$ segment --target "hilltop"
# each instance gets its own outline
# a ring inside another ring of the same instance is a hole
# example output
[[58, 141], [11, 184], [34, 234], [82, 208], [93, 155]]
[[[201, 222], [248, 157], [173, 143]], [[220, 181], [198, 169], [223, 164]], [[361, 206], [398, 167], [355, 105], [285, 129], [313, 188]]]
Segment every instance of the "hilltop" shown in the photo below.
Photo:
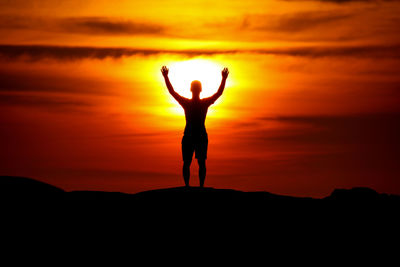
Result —
[[62, 242], [57, 236], [62, 235], [72, 243], [84, 236], [91, 235], [91, 242], [100, 238], [105, 238], [122, 244], [127, 237], [152, 247], [154, 240], [166, 242], [177, 239], [193, 244], [200, 240], [206, 242], [219, 240], [227, 245], [232, 242], [254, 242], [260, 235], [267, 240], [275, 236], [275, 241], [283, 242], [287, 239], [294, 241], [299, 238], [309, 243], [315, 242], [329, 244], [331, 239], [340, 242], [342, 238], [360, 244], [372, 238], [386, 242], [397, 230], [399, 223], [398, 213], [400, 206], [400, 196], [379, 193], [369, 188], [336, 189], [330, 195], [323, 198], [296, 197], [273, 194], [268, 192], [247, 192], [230, 189], [200, 188], [196, 187], [178, 187], [146, 191], [134, 194], [115, 192], [89, 191], [66, 191], [48, 184], [24, 177], [0, 176], [0, 200], [2, 204], [2, 214], [8, 230], [15, 229], [10, 233], [18, 233], [24, 235], [34, 235], [40, 239], [44, 234], [51, 236], [56, 233], [57, 241]]
[[262, 210], [275, 211], [290, 210], [298, 212], [300, 210], [310, 210], [323, 212], [327, 210], [358, 211], [370, 211], [386, 210], [391, 211], [400, 207], [400, 196], [378, 193], [372, 189], [363, 187], [348, 189], [335, 189], [330, 195], [323, 198], [299, 197], [280, 195], [263, 191], [247, 192], [230, 189], [218, 189], [207, 187], [203, 188], [195, 187], [180, 187], [160, 189], [140, 192], [135, 194], [116, 192], [92, 191], [72, 191], [68, 192], [54, 186], [29, 178], [24, 177], [0, 176], [0, 195], [3, 200], [7, 200], [9, 204], [41, 202], [43, 206], [62, 203], [71, 206], [89, 204], [93, 207], [106, 205], [108, 206], [119, 205], [115, 207], [127, 206], [138, 209], [150, 208], [155, 209], [167, 208], [171, 210], [192, 207], [199, 207], [210, 211], [220, 209], [247, 212], [256, 210], [260, 213]]

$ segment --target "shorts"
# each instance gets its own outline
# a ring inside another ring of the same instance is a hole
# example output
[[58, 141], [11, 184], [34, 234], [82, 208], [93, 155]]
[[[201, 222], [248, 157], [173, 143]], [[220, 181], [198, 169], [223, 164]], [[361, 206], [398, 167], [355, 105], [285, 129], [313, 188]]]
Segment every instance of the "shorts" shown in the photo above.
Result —
[[198, 159], [206, 159], [207, 157], [208, 142], [208, 138], [207, 134], [203, 135], [197, 136], [184, 135], [181, 142], [182, 146], [182, 156], [184, 161], [187, 160], [192, 160], [193, 156], [193, 153], [195, 153], [195, 158]]

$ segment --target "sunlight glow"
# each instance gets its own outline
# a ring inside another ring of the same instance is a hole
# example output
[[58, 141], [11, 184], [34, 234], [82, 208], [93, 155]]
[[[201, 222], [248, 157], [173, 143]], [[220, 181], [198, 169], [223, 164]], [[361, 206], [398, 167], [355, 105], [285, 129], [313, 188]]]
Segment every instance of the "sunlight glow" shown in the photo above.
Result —
[[169, 74], [170, 80], [176, 92], [185, 97], [191, 98], [190, 85], [193, 80], [198, 80], [202, 83], [202, 87], [201, 98], [207, 97], [212, 95], [217, 91], [221, 81], [221, 72], [223, 67], [216, 63], [212, 61], [203, 59], [191, 59], [193, 60], [182, 61], [173, 63], [169, 65]]

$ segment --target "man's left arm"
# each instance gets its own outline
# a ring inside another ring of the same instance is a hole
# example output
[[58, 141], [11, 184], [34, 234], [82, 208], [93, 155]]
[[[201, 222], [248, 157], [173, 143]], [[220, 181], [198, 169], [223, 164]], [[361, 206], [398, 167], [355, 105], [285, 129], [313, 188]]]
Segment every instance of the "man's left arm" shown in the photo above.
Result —
[[225, 86], [227, 78], [229, 74], [229, 72], [228, 68], [224, 68], [221, 73], [222, 74], [222, 78], [221, 83], [218, 90], [215, 94], [208, 98], [208, 99], [210, 102], [210, 104], [213, 104], [223, 93]]

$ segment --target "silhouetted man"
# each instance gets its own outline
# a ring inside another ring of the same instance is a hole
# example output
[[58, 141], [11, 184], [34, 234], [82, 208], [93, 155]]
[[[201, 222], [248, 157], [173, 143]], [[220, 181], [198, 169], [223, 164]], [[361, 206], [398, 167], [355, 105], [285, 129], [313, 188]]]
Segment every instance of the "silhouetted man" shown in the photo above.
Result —
[[169, 69], [164, 65], [161, 70], [170, 94], [174, 97], [183, 108], [185, 112], [186, 124], [181, 144], [182, 144], [183, 170], [183, 175], [185, 186], [189, 186], [190, 172], [190, 167], [194, 152], [199, 166], [199, 174], [200, 186], [203, 188], [206, 174], [206, 164], [208, 141], [208, 137], [205, 126], [205, 121], [208, 108], [211, 105], [222, 95], [229, 72], [227, 68], [222, 69], [222, 80], [218, 91], [213, 95], [211, 97], [200, 99], [200, 95], [202, 88], [200, 81], [195, 80], [191, 84], [192, 99], [182, 97], [176, 92], [174, 90], [169, 80], [168, 75]]

